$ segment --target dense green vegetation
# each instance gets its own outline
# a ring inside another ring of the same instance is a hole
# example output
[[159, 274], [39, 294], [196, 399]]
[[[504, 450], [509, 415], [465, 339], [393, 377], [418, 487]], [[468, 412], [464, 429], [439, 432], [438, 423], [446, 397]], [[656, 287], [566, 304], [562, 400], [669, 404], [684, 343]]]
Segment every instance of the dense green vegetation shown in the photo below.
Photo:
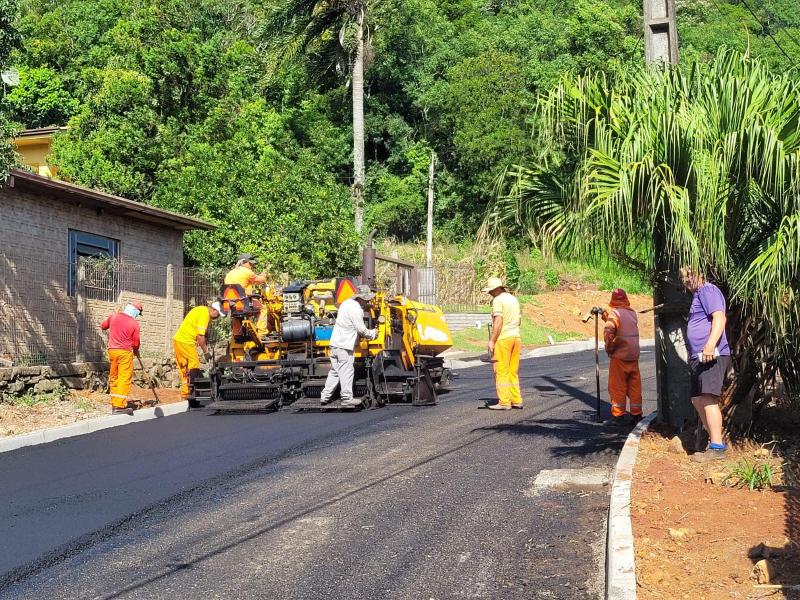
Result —
[[546, 159], [533, 157], [510, 178], [511, 192], [498, 200], [492, 212], [495, 227], [517, 222], [540, 243], [561, 255], [580, 256], [603, 251], [646, 273], [675, 271], [678, 265], [687, 265], [708, 274], [727, 293], [730, 340], [736, 366], [729, 406], [755, 401], [756, 410], [769, 402], [777, 373], [792, 394], [800, 394], [800, 380], [797, 348], [800, 343], [800, 313], [797, 309], [800, 286], [800, 84], [794, 76], [772, 71], [763, 60], [748, 58], [737, 51], [721, 51], [711, 63], [688, 61], [675, 70], [634, 69], [611, 76], [600, 74], [565, 78], [541, 106], [541, 144], [547, 148]]
[[[312, 27], [286, 9], [296, 5], [341, 9], [344, 2], [196, 0], [22, 0], [17, 23], [19, 45], [3, 15], [13, 14], [13, 0], [0, 0], [0, 64], [11, 47], [19, 47], [8, 62], [21, 69], [21, 84], [3, 95], [2, 112], [19, 127], [69, 124], [70, 130], [56, 141], [55, 158], [68, 178], [146, 202], [210, 219], [221, 226], [212, 235], [188, 236], [186, 253], [197, 264], [228, 264], [239, 250], [252, 250], [278, 267], [302, 275], [347, 271], [358, 262], [350, 190], [353, 175], [350, 70], [352, 19], [320, 21]], [[366, 7], [369, 38], [365, 51], [366, 225], [402, 240], [418, 238], [424, 229], [427, 168], [432, 150], [437, 158], [437, 230], [442, 239], [457, 241], [474, 234], [495, 191], [496, 179], [508, 166], [541, 151], [534, 135], [536, 97], [556, 84], [565, 72], [615, 71], [642, 62], [641, 0], [374, 0], [357, 3]], [[738, 1], [679, 1], [683, 57], [710, 58], [722, 43], [749, 50], [783, 71], [792, 65], [767, 34], [772, 34], [793, 57], [800, 56], [800, 14], [793, 0], [750, 0], [764, 27]]]

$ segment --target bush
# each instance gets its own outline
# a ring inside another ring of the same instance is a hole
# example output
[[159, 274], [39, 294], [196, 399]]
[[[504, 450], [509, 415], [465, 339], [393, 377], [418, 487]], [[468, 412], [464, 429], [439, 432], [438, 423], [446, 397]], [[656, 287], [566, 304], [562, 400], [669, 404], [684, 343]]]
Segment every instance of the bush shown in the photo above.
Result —
[[550, 268], [544, 271], [544, 279], [546, 284], [548, 288], [553, 289], [557, 288], [560, 283], [560, 277], [557, 271], [554, 268]]
[[523, 270], [519, 276], [516, 289], [523, 294], [536, 294], [540, 292], [538, 277], [535, 271], [531, 270]]
[[510, 250], [505, 252], [504, 257], [506, 276], [506, 284], [513, 289], [518, 289], [519, 282], [521, 273], [515, 252]]

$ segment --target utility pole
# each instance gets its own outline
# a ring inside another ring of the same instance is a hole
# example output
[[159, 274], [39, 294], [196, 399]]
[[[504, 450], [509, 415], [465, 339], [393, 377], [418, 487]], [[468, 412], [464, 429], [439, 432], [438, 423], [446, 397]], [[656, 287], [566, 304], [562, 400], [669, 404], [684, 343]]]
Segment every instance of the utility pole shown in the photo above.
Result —
[[428, 182], [427, 211], [427, 232], [426, 255], [426, 268], [432, 268], [433, 244], [433, 217], [434, 195], [435, 158], [435, 154], [433, 150], [431, 151]]
[[658, 62], [674, 65], [678, 64], [678, 43], [675, 13], [675, 0], [644, 0], [644, 12], [645, 59], [648, 64]]
[[[656, 371], [659, 419], [679, 428], [697, 419], [690, 401], [691, 395], [687, 353], [684, 336], [684, 313], [685, 295], [678, 287], [678, 266], [665, 252], [664, 238], [656, 232], [655, 243], [657, 279], [654, 288], [654, 305], [664, 305], [663, 309], [655, 310], [656, 349]], [[645, 56], [647, 64], [660, 63], [667, 65], [678, 65], [678, 43], [675, 8], [675, 0], [644, 0], [644, 20]]]

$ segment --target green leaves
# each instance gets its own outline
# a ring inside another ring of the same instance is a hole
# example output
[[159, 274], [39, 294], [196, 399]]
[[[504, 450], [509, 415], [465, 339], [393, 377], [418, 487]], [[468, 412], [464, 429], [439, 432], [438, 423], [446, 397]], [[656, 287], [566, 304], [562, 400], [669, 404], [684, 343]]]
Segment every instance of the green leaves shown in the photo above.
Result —
[[767, 333], [770, 346], [786, 380], [797, 381], [793, 366], [800, 337], [800, 311], [796, 310], [800, 286], [800, 83], [785, 75], [772, 73], [764, 62], [725, 50], [710, 64], [688, 62], [675, 69], [632, 70], [612, 76], [568, 76], [540, 101], [541, 141], [558, 160], [533, 157], [530, 166], [513, 168], [507, 177], [507, 194], [499, 198], [488, 214], [487, 236], [514, 221], [547, 246], [569, 255], [590, 254], [597, 246], [635, 261], [644, 247], [651, 272], [656, 263], [654, 239], [660, 239], [669, 262], [693, 265], [716, 275], [718, 283], [732, 292], [732, 305]]

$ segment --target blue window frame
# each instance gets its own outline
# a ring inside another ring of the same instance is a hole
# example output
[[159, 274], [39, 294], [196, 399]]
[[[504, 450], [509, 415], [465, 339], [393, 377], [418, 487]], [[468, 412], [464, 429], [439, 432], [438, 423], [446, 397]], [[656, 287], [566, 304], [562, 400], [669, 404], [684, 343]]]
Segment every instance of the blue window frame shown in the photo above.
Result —
[[[69, 230], [69, 260], [68, 289], [70, 297], [75, 294], [77, 282], [77, 266], [79, 258], [114, 259], [119, 258], [119, 240], [76, 230]], [[113, 289], [106, 290], [100, 296], [115, 295], [118, 279], [114, 273], [108, 280]]]

